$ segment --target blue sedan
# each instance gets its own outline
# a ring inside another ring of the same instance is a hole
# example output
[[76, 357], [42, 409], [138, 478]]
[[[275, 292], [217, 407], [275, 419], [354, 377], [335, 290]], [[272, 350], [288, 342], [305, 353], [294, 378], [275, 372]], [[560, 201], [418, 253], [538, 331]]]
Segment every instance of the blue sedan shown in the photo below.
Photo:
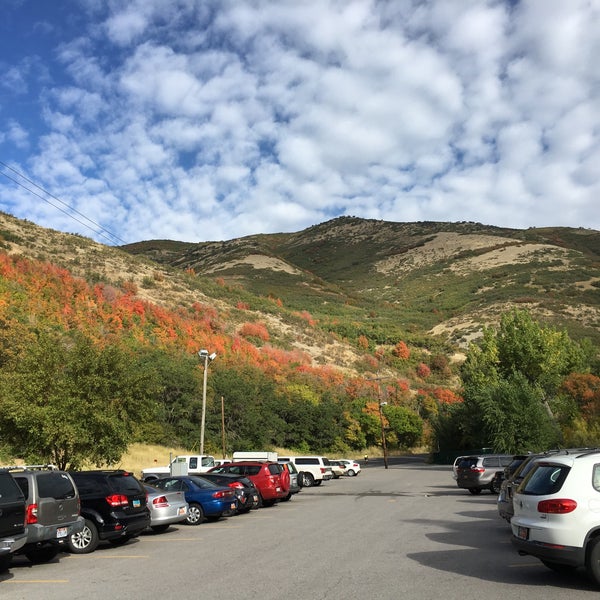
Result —
[[221, 517], [235, 514], [237, 509], [237, 502], [235, 493], [231, 488], [217, 485], [200, 477], [190, 475], [186, 476], [172, 476], [153, 481], [153, 486], [166, 491], [184, 491], [185, 499], [189, 505], [188, 515], [185, 522], [190, 525], [198, 525], [206, 519], [211, 520], [217, 520]]

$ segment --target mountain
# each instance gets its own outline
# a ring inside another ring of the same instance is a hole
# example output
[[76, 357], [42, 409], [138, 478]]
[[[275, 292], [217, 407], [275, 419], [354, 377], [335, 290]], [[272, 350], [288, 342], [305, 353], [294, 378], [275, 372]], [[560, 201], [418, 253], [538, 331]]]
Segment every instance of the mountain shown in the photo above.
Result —
[[399, 223], [341, 217], [295, 233], [254, 235], [222, 242], [189, 243], [166, 240], [143, 241], [118, 248], [102, 245], [82, 236], [58, 232], [0, 213], [0, 250], [34, 260], [50, 262], [91, 283], [101, 283], [134, 292], [138, 298], [171, 309], [199, 302], [218, 311], [229, 335], [236, 335], [246, 323], [261, 323], [268, 329], [270, 346], [307, 353], [314, 363], [354, 371], [364, 362], [365, 353], [403, 341], [427, 351], [451, 355], [481, 334], [483, 326], [496, 322], [502, 313], [514, 306], [528, 309], [538, 319], [569, 331], [576, 340], [586, 337], [600, 344], [600, 232], [581, 228], [505, 229], [473, 223]]
[[348, 217], [340, 217], [295, 233], [254, 235], [222, 242], [188, 243], [164, 240], [145, 241], [122, 246], [122, 250], [137, 256], [143, 256], [158, 264], [219, 281], [221, 285], [259, 297], [276, 299], [290, 311], [305, 311], [325, 329], [347, 339], [362, 335], [381, 345], [408, 338], [416, 343], [426, 337], [464, 346], [480, 334], [483, 326], [496, 322], [502, 313], [514, 306], [528, 309], [539, 319], [568, 331], [575, 338], [589, 337], [597, 343], [600, 339], [600, 232], [591, 229], [561, 227], [518, 229], [501, 228], [470, 222], [448, 223], [433, 222], [399, 223]]

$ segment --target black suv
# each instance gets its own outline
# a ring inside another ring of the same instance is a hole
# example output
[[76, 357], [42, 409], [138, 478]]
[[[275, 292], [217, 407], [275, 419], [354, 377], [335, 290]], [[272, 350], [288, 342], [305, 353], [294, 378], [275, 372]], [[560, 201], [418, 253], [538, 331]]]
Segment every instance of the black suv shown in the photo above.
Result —
[[27, 540], [25, 546], [19, 550], [17, 554], [24, 554], [31, 562], [38, 563], [46, 562], [53, 559], [65, 544], [68, 536], [82, 531], [84, 521], [79, 512], [80, 503], [77, 489], [69, 474], [50, 465], [10, 467], [10, 473], [22, 491], [26, 502], [26, 520]]
[[7, 470], [3, 469], [0, 472], [0, 571], [6, 570], [9, 566], [12, 558], [12, 554], [20, 549], [26, 543], [27, 535], [25, 528], [25, 501], [21, 490]]
[[67, 543], [71, 552], [81, 554], [93, 552], [101, 540], [107, 540], [114, 545], [120, 545], [137, 536], [146, 528], [150, 526], [150, 514], [147, 504], [147, 498], [144, 486], [130, 473], [123, 470], [98, 470], [94, 471], [71, 471], [70, 474], [78, 487], [81, 503], [81, 514], [85, 520], [82, 532], [69, 536]]

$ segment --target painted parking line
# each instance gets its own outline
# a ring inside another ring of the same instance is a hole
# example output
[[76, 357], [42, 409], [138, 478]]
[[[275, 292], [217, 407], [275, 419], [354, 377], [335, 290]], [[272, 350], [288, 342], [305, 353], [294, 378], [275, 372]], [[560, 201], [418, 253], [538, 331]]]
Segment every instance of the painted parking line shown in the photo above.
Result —
[[15, 584], [49, 584], [58, 583], [56, 584], [68, 583], [71, 581], [67, 579], [40, 579], [38, 580], [9, 580], [1, 582], [0, 581], [0, 585]]

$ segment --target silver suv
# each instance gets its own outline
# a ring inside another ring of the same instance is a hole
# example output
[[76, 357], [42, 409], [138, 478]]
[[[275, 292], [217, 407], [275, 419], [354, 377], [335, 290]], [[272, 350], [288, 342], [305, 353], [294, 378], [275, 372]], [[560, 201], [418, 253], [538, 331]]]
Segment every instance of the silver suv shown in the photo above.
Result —
[[474, 456], [464, 456], [459, 462], [456, 469], [457, 479], [457, 484], [459, 488], [468, 489], [471, 494], [480, 494], [483, 489], [487, 489], [496, 495], [500, 490], [494, 485], [494, 476], [496, 472], [501, 471], [513, 461], [513, 455], [493, 454], [488, 455]]
[[62, 548], [66, 548], [66, 543], [70, 535], [78, 533], [83, 529], [84, 519], [80, 515], [80, 503], [78, 490], [69, 474], [50, 465], [33, 465], [35, 466], [13, 467], [9, 468], [11, 475], [22, 491], [26, 502], [26, 518], [27, 542], [16, 554], [24, 554], [32, 563], [42, 563], [53, 559]]

